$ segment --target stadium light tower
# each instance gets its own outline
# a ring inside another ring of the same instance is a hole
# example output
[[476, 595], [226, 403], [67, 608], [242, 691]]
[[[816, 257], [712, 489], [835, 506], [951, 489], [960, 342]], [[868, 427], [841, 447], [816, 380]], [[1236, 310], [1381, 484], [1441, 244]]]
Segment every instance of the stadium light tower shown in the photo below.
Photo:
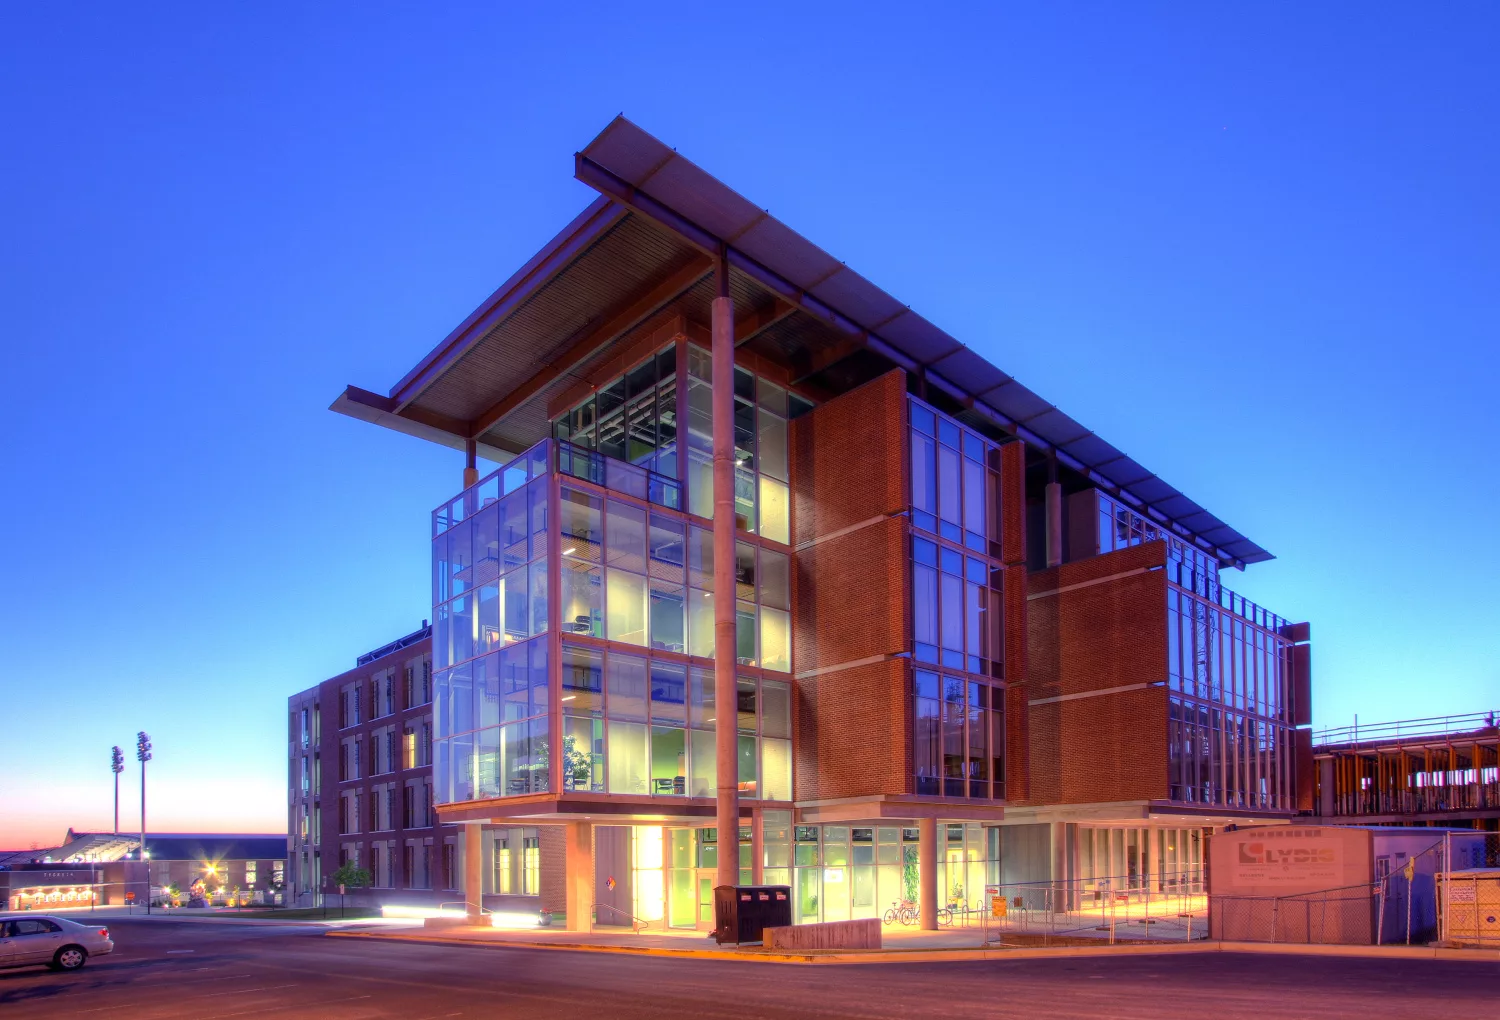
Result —
[[111, 766], [114, 777], [114, 824], [113, 833], [118, 837], [119, 831], [119, 779], [124, 767], [124, 760], [121, 748], [117, 745], [112, 747], [111, 758]]
[[137, 742], [137, 757], [142, 766], [141, 775], [141, 803], [140, 822], [141, 828], [139, 857], [145, 869], [145, 891], [147, 914], [151, 909], [151, 888], [148, 856], [146, 848], [146, 763], [152, 759], [152, 746], [148, 733], [139, 730]]

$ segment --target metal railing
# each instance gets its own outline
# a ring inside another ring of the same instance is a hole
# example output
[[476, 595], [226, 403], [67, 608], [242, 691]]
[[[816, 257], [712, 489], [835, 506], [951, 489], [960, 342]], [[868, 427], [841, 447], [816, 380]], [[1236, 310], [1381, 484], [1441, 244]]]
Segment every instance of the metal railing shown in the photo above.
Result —
[[1495, 728], [1500, 711], [1491, 711], [1387, 722], [1360, 724], [1356, 721], [1352, 726], [1328, 728], [1314, 731], [1314, 746], [1337, 744], [1360, 744], [1374, 742], [1424, 738], [1442, 737]]
[[649, 926], [648, 922], [612, 904], [597, 902], [592, 907], [595, 918], [595, 923], [600, 923], [598, 919], [598, 912], [601, 908], [612, 911], [616, 914], [627, 918], [633, 933], [637, 933]]
[[1007, 883], [988, 887], [988, 909], [964, 909], [954, 914], [954, 925], [981, 924], [986, 945], [1044, 945], [1056, 940], [1096, 940], [1107, 943], [1147, 941], [1186, 941], [1208, 937], [1207, 901], [1201, 887], [1201, 874], [1184, 873], [1163, 876], [1098, 878], [1043, 882]]

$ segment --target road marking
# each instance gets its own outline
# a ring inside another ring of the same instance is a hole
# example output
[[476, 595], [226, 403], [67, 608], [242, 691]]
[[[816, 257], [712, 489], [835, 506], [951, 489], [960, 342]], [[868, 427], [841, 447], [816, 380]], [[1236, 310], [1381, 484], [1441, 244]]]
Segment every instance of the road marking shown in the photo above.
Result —
[[252, 988], [239, 988], [226, 990], [218, 992], [192, 996], [194, 998], [220, 997], [226, 995], [235, 995], [268, 990], [276, 990], [294, 987], [298, 987], [299, 983], [290, 983], [271, 986], [264, 986]]
[[174, 949], [165, 951], [168, 954], [189, 954], [197, 952], [193, 949]]
[[[286, 1009], [284, 1003], [263, 1008], [216, 1015], [201, 1018], [201, 1020], [223, 1020], [223, 1018], [233, 1017]], [[346, 1001], [369, 999], [371, 995], [357, 996], [300, 1004], [300, 1008]]]

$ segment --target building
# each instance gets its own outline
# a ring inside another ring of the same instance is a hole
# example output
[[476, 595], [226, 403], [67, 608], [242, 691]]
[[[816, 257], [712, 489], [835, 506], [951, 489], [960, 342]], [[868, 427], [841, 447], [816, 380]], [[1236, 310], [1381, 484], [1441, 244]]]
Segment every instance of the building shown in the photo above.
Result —
[[1500, 731], [1496, 724], [1496, 711], [1465, 715], [1360, 725], [1319, 731], [1313, 752], [1316, 762], [1316, 815], [1337, 824], [1441, 826], [1500, 831]]
[[[1306, 779], [1309, 633], [1223, 588], [1219, 574], [1271, 555], [1085, 427], [622, 117], [576, 156], [576, 176], [600, 196], [384, 395], [348, 386], [332, 409], [465, 452], [463, 488], [432, 513], [433, 798], [443, 823], [463, 828], [454, 855], [471, 889], [515, 846], [496, 834], [535, 826], [543, 904], [565, 912], [567, 923], [710, 927], [714, 885], [760, 882], [792, 885], [798, 922], [876, 916], [897, 899], [917, 900], [929, 927], [940, 901], [981, 902], [986, 888], [1017, 881], [1201, 883], [1204, 831], [1234, 821], [1279, 822], [1310, 806]], [[479, 456], [502, 466], [481, 478]]]
[[277, 834], [209, 834], [147, 833], [144, 871], [141, 863], [139, 835], [69, 831], [59, 847], [8, 855], [0, 863], [0, 888], [7, 910], [54, 909], [100, 905], [145, 904], [148, 896], [153, 904], [187, 903], [196, 896], [207, 902], [273, 905], [282, 902], [287, 854], [287, 837]]
[[[420, 629], [358, 657], [355, 668], [289, 698], [289, 818], [292, 902], [311, 905], [335, 890], [330, 877], [346, 862], [368, 870], [374, 886], [348, 893], [348, 903], [368, 905], [396, 904], [431, 907], [462, 900], [463, 876], [458, 864], [457, 827], [441, 823], [434, 808], [433, 771], [435, 690], [432, 663], [432, 629], [425, 620]], [[482, 875], [486, 908], [535, 911], [540, 907], [540, 837], [534, 825], [486, 830], [484, 849], [490, 865]]]

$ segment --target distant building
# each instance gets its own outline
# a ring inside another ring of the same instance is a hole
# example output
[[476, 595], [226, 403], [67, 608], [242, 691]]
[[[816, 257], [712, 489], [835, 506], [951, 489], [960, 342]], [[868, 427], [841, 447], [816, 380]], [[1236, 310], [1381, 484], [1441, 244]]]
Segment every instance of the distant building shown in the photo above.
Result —
[[1491, 831], [1500, 830], [1500, 734], [1495, 711], [1463, 715], [1360, 725], [1317, 732], [1313, 752], [1316, 763], [1315, 814], [1330, 821], [1374, 825], [1462, 826]]
[[47, 909], [146, 902], [148, 895], [153, 903], [187, 902], [196, 892], [209, 902], [234, 902], [271, 905], [280, 902], [285, 881], [287, 837], [276, 834], [207, 834], [147, 833], [144, 872], [141, 863], [139, 835], [79, 832], [70, 829], [60, 847], [0, 854], [0, 893], [8, 910]]
[[[424, 627], [357, 658], [355, 668], [290, 697], [289, 811], [292, 902], [310, 905], [337, 891], [330, 878], [344, 863], [352, 862], [370, 872], [373, 887], [348, 893], [350, 903], [432, 906], [461, 900], [462, 868], [457, 826], [438, 824], [433, 787], [434, 694], [430, 627]], [[536, 827], [498, 827], [485, 834], [486, 854], [493, 859], [484, 876], [486, 903], [493, 908], [537, 909], [540, 887], [540, 842]]]

